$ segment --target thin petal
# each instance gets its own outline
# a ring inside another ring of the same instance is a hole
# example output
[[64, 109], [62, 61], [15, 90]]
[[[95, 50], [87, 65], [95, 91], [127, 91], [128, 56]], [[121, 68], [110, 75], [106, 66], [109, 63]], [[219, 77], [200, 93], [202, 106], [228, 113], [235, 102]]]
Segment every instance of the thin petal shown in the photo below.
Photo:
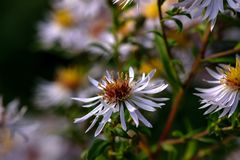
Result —
[[125, 120], [124, 109], [123, 104], [120, 104], [120, 117], [121, 125], [124, 131], [128, 130], [127, 129]]
[[99, 135], [107, 122], [110, 118], [112, 114], [112, 110], [109, 110], [104, 116], [102, 120], [99, 124], [98, 129], [97, 127], [96, 131], [94, 135], [95, 137]]
[[92, 102], [101, 98], [103, 96], [95, 96], [97, 97], [87, 98], [71, 98], [74, 100], [80, 101], [86, 103]]

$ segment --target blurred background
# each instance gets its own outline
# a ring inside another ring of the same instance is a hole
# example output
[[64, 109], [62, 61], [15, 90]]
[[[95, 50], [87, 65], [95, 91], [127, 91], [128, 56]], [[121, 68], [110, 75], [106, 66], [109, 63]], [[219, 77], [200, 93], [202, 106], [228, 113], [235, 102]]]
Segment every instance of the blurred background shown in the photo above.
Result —
[[[106, 69], [116, 70], [120, 68], [125, 71], [129, 66], [133, 66], [140, 72], [149, 72], [152, 68], [157, 68], [157, 76], [164, 78], [163, 67], [159, 60], [159, 56], [152, 42], [153, 37], [147, 32], [156, 28], [158, 21], [156, 5], [142, 3], [139, 12], [134, 4], [123, 12], [120, 7], [112, 6], [111, 0], [68, 0], [55, 1], [45, 0], [34, 1], [30, 0], [3, 0], [0, 6], [0, 13], [1, 17], [0, 26], [0, 94], [3, 100], [2, 108], [16, 116], [26, 105], [27, 110], [25, 115], [21, 119], [20, 123], [8, 123], [0, 120], [0, 160], [73, 160], [80, 159], [86, 149], [91, 146], [93, 139], [93, 131], [85, 135], [86, 129], [89, 123], [83, 123], [79, 125], [73, 124], [73, 119], [86, 114], [87, 110], [80, 110], [80, 104], [74, 102], [69, 98], [78, 96], [87, 97], [96, 94], [96, 90], [90, 86], [87, 79], [88, 75], [97, 79], [101, 78]], [[195, 55], [199, 47], [199, 41], [206, 25], [200, 24], [197, 18], [187, 23], [183, 29], [185, 32], [178, 33], [177, 25], [173, 22], [166, 23], [169, 37], [175, 40], [173, 52], [176, 59], [182, 62], [178, 72], [184, 80], [190, 69]], [[221, 16], [218, 25], [214, 31], [206, 54], [210, 54], [235, 47], [240, 40], [240, 23], [239, 18], [230, 18], [226, 16]], [[199, 105], [197, 97], [191, 95], [194, 90], [192, 85], [185, 96], [192, 101], [184, 101], [182, 105], [186, 108], [179, 110], [173, 130], [183, 130], [187, 132], [207, 125], [207, 118], [202, 115], [203, 111], [197, 109]], [[154, 144], [158, 138], [168, 114], [170, 103], [167, 103], [166, 109], [161, 109], [150, 118], [154, 128], [150, 130], [151, 134], [148, 138], [150, 144]], [[166, 0], [165, 10], [171, 9], [176, 0]], [[204, 72], [195, 79], [193, 85], [197, 83], [201, 85], [201, 78], [209, 76]], [[221, 156], [230, 153], [235, 143], [222, 152]], [[225, 61], [234, 64], [234, 56], [223, 60], [219, 59], [217, 62]], [[165, 96], [170, 97], [172, 91], [170, 88]], [[118, 50], [120, 54], [114, 53], [114, 48]], [[186, 18], [182, 18], [181, 22], [186, 22]], [[7, 109], [13, 107], [17, 110]], [[217, 159], [221, 155], [215, 155]], [[188, 144], [196, 147], [195, 144]]]

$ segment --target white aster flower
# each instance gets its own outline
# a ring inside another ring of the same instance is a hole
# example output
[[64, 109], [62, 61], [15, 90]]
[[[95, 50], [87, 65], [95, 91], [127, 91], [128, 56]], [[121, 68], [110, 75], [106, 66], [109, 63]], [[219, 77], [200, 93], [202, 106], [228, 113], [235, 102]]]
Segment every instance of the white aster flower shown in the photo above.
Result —
[[194, 17], [197, 17], [202, 16], [203, 21], [204, 20], [208, 19], [207, 20], [211, 21], [211, 28], [212, 30], [214, 26], [217, 18], [217, 16], [221, 11], [223, 14], [224, 10], [224, 2], [228, 1], [227, 2], [228, 6], [235, 11], [240, 12], [240, 0], [185, 0], [181, 2], [177, 4], [176, 3], [176, 7], [182, 7]]
[[236, 66], [235, 68], [230, 66], [222, 65], [221, 66], [216, 68], [217, 72], [207, 68], [207, 70], [210, 75], [216, 79], [212, 81], [207, 80], [207, 82], [212, 84], [216, 84], [216, 86], [208, 89], [205, 89], [197, 88], [197, 90], [202, 93], [196, 93], [196, 95], [202, 98], [201, 103], [203, 106], [199, 109], [208, 108], [208, 110], [203, 114], [207, 114], [216, 112], [220, 110], [224, 110], [223, 111], [219, 117], [222, 117], [228, 114], [228, 118], [229, 117], [233, 114], [237, 107], [240, 99], [240, 57], [238, 56], [237, 55], [236, 62]]
[[10, 129], [15, 132], [15, 131], [19, 131], [13, 126], [16, 126], [16, 123], [20, 121], [27, 110], [27, 108], [26, 107], [22, 107], [18, 112], [19, 101], [18, 100], [14, 100], [7, 105], [5, 109], [3, 106], [2, 97], [0, 97], [0, 128], [3, 127], [9, 128]]
[[72, 94], [71, 90], [69, 89], [57, 82], [44, 82], [40, 84], [39, 84], [36, 90], [36, 94], [34, 99], [34, 103], [38, 106], [44, 108], [48, 108], [54, 106], [59, 106], [57, 105], [64, 106], [69, 106], [71, 105], [71, 101], [69, 99], [71, 98]]
[[55, 81], [50, 82], [46, 81], [43, 82], [38, 85], [36, 89], [36, 93], [34, 99], [34, 103], [38, 106], [43, 108], [47, 108], [55, 106], [64, 106], [68, 107], [73, 103], [70, 99], [72, 96], [77, 95], [82, 83], [82, 79], [81, 78], [83, 75], [77, 67], [68, 67], [66, 68], [62, 68], [57, 71], [57, 73]]
[[38, 28], [38, 33], [40, 41], [46, 49], [59, 45], [62, 48], [70, 51], [73, 53], [78, 53], [82, 50], [93, 41], [97, 39], [101, 39], [101, 32], [105, 31], [107, 23], [103, 22], [100, 26], [96, 23], [103, 20], [107, 15], [106, 4], [103, 2], [99, 3], [99, 0], [60, 0], [53, 4], [53, 11], [50, 13], [45, 21], [39, 23]]
[[140, 120], [146, 127], [152, 127], [149, 121], [141, 114], [140, 109], [152, 112], [164, 105], [165, 104], [160, 102], [167, 100], [167, 98], [153, 98], [151, 95], [159, 93], [165, 89], [168, 85], [161, 80], [150, 82], [155, 73], [155, 70], [151, 71], [147, 76], [144, 72], [140, 80], [134, 81], [134, 71], [130, 66], [129, 70], [129, 74], [119, 73], [117, 79], [107, 71], [104, 79], [99, 82], [89, 77], [90, 82], [101, 91], [97, 96], [90, 98], [74, 98], [72, 99], [87, 103], [81, 107], [89, 108], [93, 107], [94, 109], [86, 115], [80, 118], [76, 118], [74, 122], [77, 123], [82, 122], [93, 116], [95, 116], [94, 120], [90, 126], [86, 131], [87, 132], [95, 125], [99, 118], [103, 116], [103, 117], [96, 130], [95, 135], [96, 136], [101, 132], [105, 125], [110, 119], [112, 114], [118, 112], [120, 113], [120, 119], [123, 130], [127, 129], [125, 118], [124, 110], [128, 110], [133, 120], [137, 127]]
[[2, 97], [0, 97], [0, 154], [1, 156], [6, 154], [12, 149], [14, 144], [13, 141], [13, 137], [14, 139], [16, 135], [19, 136], [24, 139], [27, 140], [28, 136], [26, 134], [26, 129], [32, 126], [24, 126], [21, 120], [23, 120], [22, 119], [24, 115], [27, 110], [26, 107], [22, 107], [19, 111], [19, 102], [18, 100], [14, 100], [9, 103], [6, 107], [3, 106]]

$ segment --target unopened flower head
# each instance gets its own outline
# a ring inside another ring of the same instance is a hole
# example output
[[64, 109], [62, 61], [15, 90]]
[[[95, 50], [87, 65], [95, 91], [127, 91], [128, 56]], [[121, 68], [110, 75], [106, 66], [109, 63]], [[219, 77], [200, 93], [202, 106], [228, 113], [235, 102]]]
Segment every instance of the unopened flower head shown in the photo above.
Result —
[[216, 68], [217, 72], [207, 68], [207, 70], [211, 76], [215, 78], [217, 80], [211, 81], [207, 80], [207, 82], [212, 84], [216, 84], [216, 86], [208, 89], [205, 89], [197, 88], [197, 90], [202, 93], [196, 93], [196, 95], [202, 98], [201, 103], [203, 106], [199, 108], [208, 108], [208, 109], [204, 114], [212, 113], [216, 112], [220, 110], [224, 110], [223, 111], [219, 117], [222, 117], [228, 114], [228, 118], [229, 117], [233, 114], [237, 107], [240, 99], [240, 57], [238, 56], [237, 55], [236, 62], [236, 66], [234, 67], [229, 66], [225, 65], [221, 65], [221, 66]]
[[194, 17], [197, 17], [202, 16], [203, 21], [204, 20], [206, 19], [210, 21], [211, 21], [211, 28], [212, 30], [214, 26], [219, 12], [224, 12], [224, 2], [228, 1], [227, 2], [228, 6], [229, 7], [235, 11], [238, 12], [240, 12], [240, 1], [238, 0], [185, 0], [181, 2], [177, 4], [176, 3], [176, 7], [182, 7]]
[[117, 78], [114, 78], [113, 74], [111, 74], [107, 71], [105, 77], [99, 82], [89, 77], [90, 82], [101, 91], [97, 96], [90, 98], [74, 98], [72, 99], [87, 103], [81, 107], [93, 107], [94, 109], [86, 115], [80, 118], [75, 118], [75, 123], [78, 123], [84, 121], [93, 116], [95, 117], [92, 123], [86, 132], [90, 130], [96, 123], [101, 116], [103, 117], [96, 130], [95, 135], [96, 136], [101, 132], [107, 122], [110, 121], [112, 113], [120, 112], [120, 119], [123, 130], [127, 129], [124, 113], [126, 109], [129, 111], [131, 117], [136, 125], [138, 126], [140, 120], [146, 127], [152, 127], [149, 121], [141, 114], [140, 109], [152, 112], [156, 110], [155, 108], [159, 108], [165, 104], [160, 102], [167, 100], [167, 98], [155, 98], [150, 95], [159, 93], [165, 89], [168, 85], [161, 80], [150, 82], [156, 70], [151, 71], [147, 76], [144, 72], [140, 80], [134, 81], [134, 71], [130, 66], [128, 74], [118, 73]]

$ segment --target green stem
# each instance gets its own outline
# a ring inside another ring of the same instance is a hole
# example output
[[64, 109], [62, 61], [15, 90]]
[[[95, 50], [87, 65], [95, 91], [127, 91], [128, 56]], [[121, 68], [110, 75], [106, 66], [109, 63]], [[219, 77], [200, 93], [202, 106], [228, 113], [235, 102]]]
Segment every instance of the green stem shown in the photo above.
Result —
[[158, 0], [158, 4], [157, 2], [158, 7], [159, 19], [160, 25], [162, 32], [163, 39], [165, 44], [168, 55], [170, 58], [171, 59], [173, 59], [173, 57], [170, 51], [170, 48], [167, 40], [166, 33], [164, 25], [162, 10], [161, 8], [162, 4], [162, 0]]
[[182, 88], [178, 91], [174, 101], [171, 107], [171, 112], [170, 112], [167, 120], [166, 125], [161, 135], [160, 136], [159, 140], [155, 154], [155, 156], [159, 155], [159, 154], [161, 150], [161, 144], [166, 138], [170, 131], [175, 118], [177, 112], [185, 93], [185, 91], [188, 87], [190, 85], [191, 81], [194, 77], [196, 74], [201, 63], [202, 58], [206, 57], [205, 56], [205, 54], [209, 40], [210, 33], [211, 33], [210, 29], [210, 25], [208, 25], [205, 33], [202, 40], [202, 46], [197, 57], [196, 58], [191, 71], [188, 77], [184, 83], [183, 84]]

